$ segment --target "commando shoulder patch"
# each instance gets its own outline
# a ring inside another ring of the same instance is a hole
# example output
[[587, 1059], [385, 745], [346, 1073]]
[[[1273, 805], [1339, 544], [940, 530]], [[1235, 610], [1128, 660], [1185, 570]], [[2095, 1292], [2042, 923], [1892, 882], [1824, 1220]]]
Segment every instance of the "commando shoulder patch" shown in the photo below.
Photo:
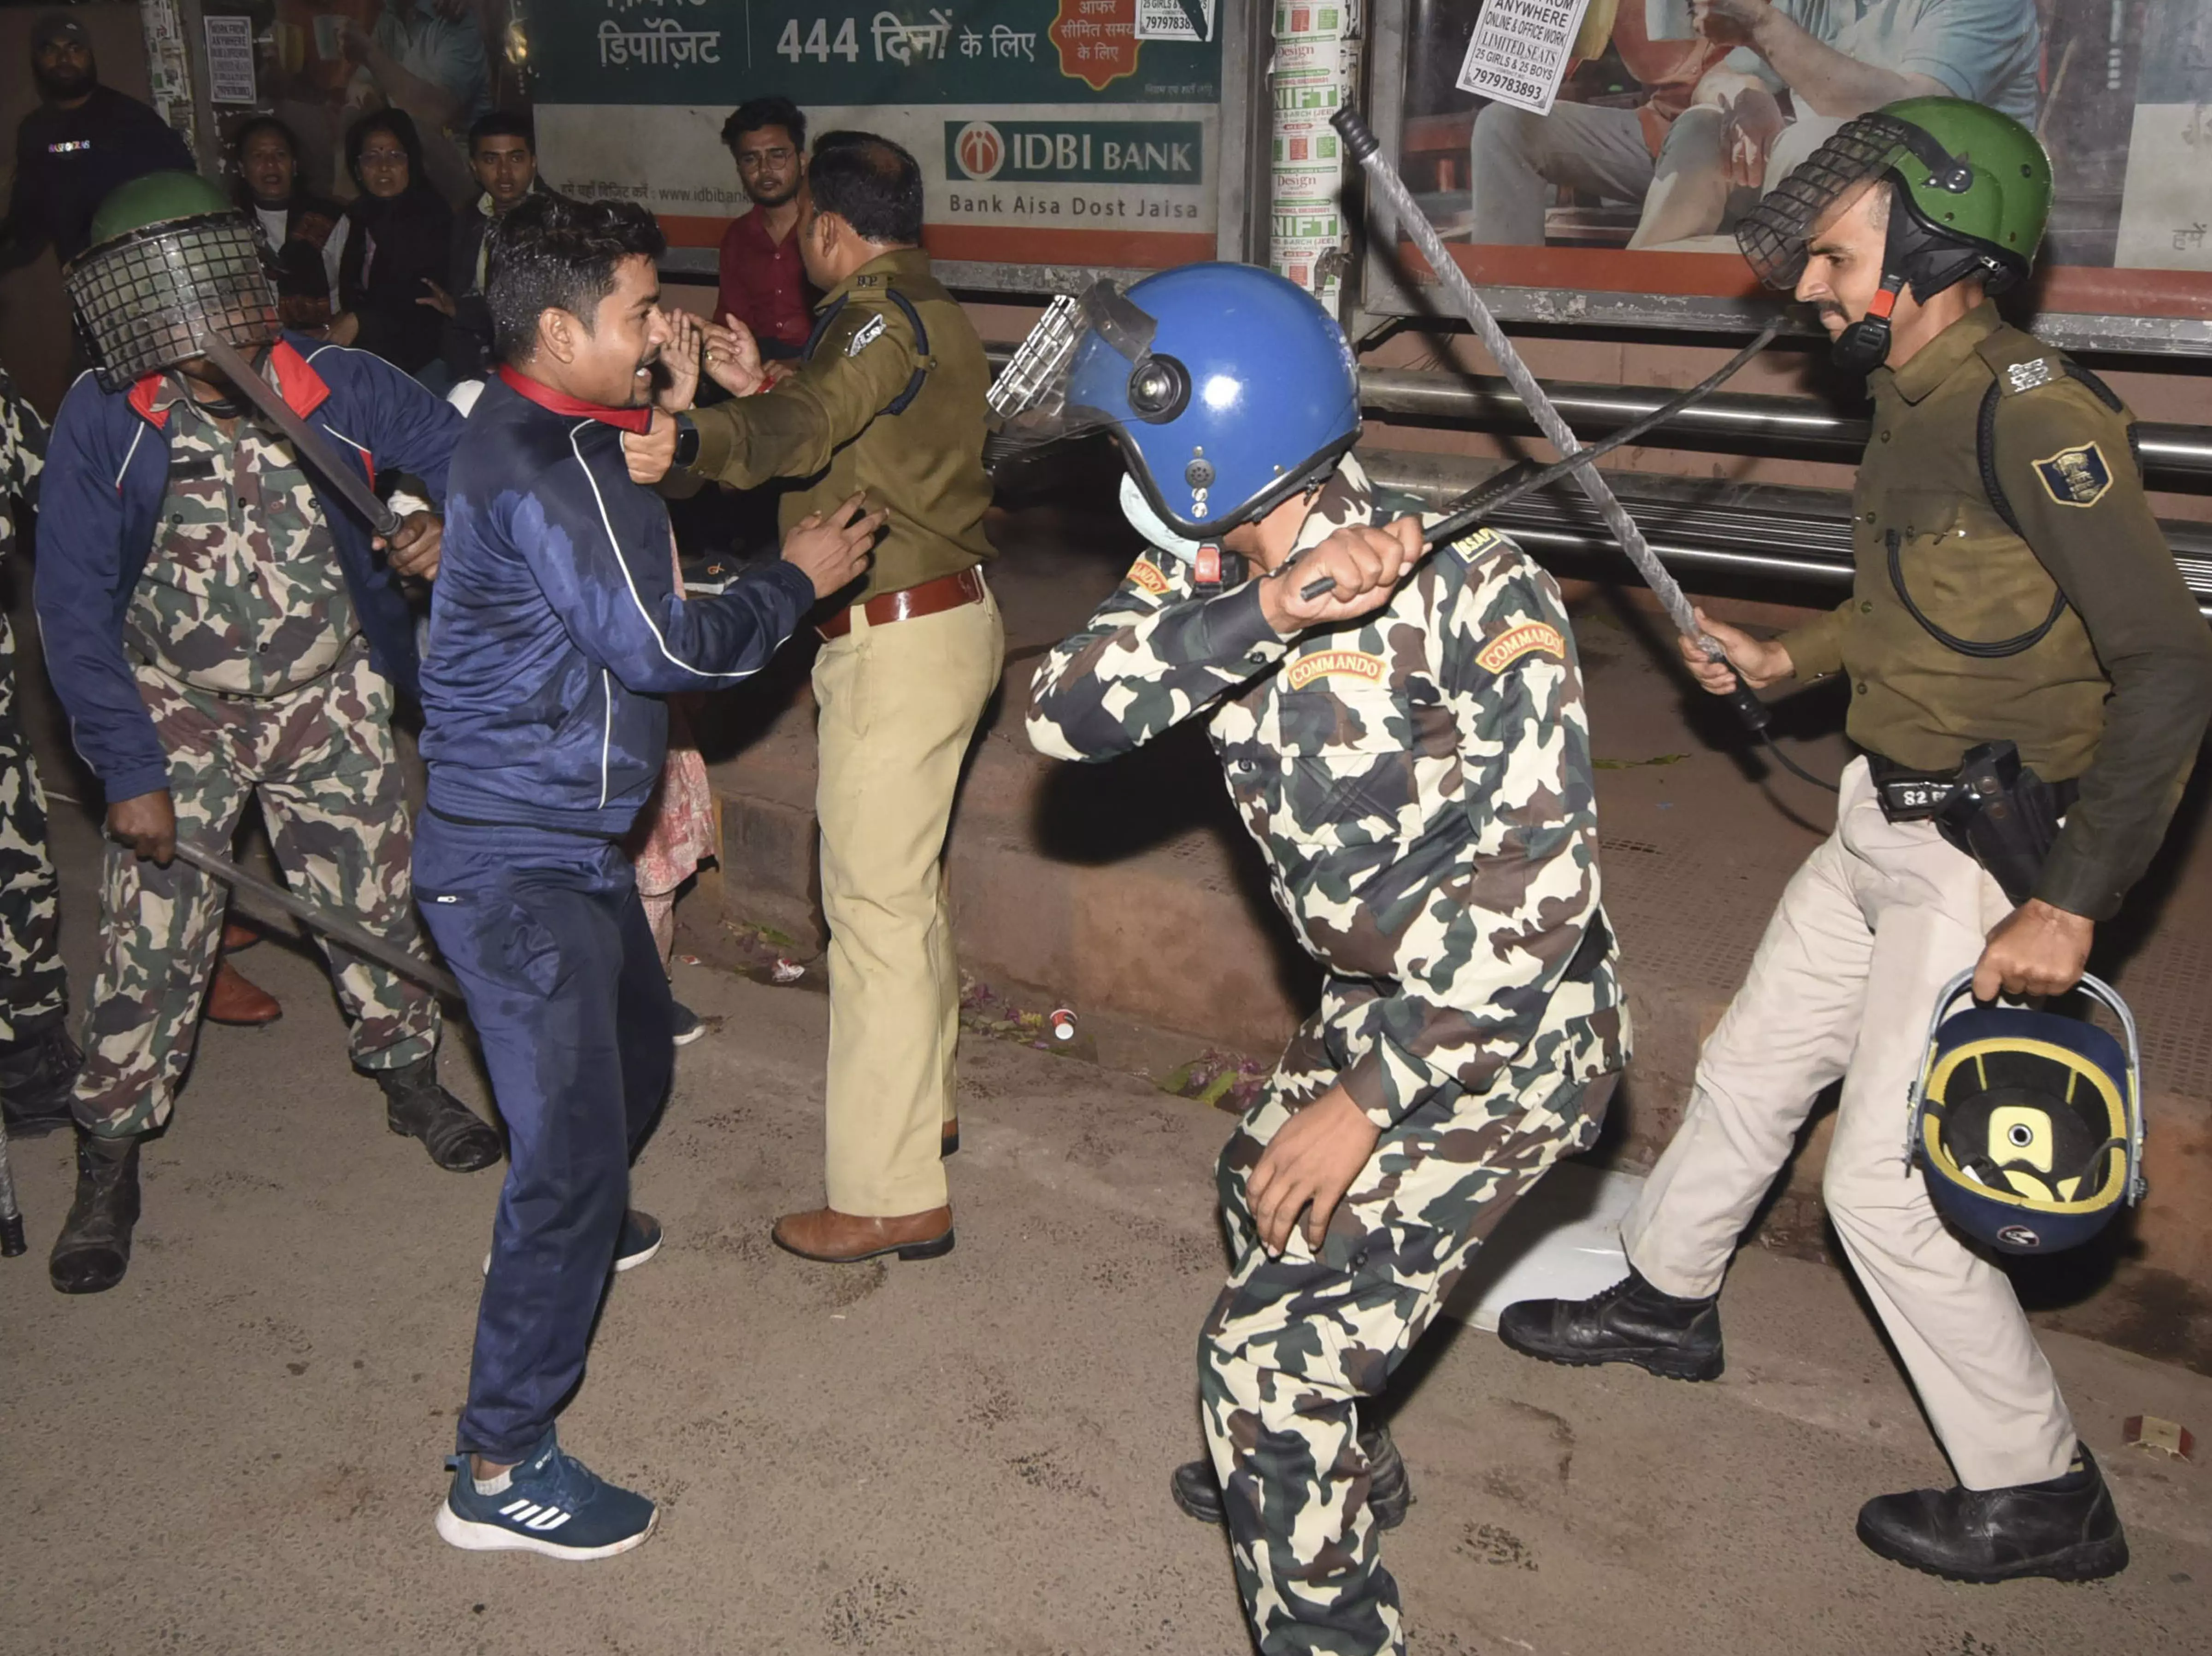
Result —
[[1516, 661], [1532, 653], [1541, 653], [1564, 662], [1566, 655], [1565, 640], [1558, 629], [1542, 622], [1524, 622], [1492, 638], [1476, 655], [1477, 665], [1494, 676]]
[[1146, 556], [1140, 555], [1133, 563], [1127, 576], [1129, 581], [1149, 594], [1160, 597], [1169, 591], [1170, 584], [1163, 572]]
[[1377, 685], [1384, 682], [1389, 666], [1381, 656], [1364, 652], [1339, 648], [1321, 651], [1305, 655], [1292, 662], [1285, 671], [1288, 688], [1297, 691], [1318, 678], [1343, 676]]

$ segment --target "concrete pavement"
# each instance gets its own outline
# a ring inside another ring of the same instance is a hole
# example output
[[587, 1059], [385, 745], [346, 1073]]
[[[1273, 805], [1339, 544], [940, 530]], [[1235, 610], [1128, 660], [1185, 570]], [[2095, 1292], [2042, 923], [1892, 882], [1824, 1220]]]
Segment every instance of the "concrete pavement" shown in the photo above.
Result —
[[[677, 1093], [636, 1173], [635, 1199], [667, 1224], [663, 1253], [615, 1286], [562, 1441], [598, 1470], [665, 1502], [662, 1532], [639, 1552], [596, 1566], [453, 1551], [434, 1535], [499, 1174], [447, 1175], [383, 1125], [380, 1095], [347, 1067], [343, 1028], [317, 961], [282, 934], [239, 962], [286, 1001], [285, 1020], [264, 1032], [208, 1028], [170, 1131], [145, 1151], [145, 1212], [129, 1278], [110, 1295], [71, 1301], [48, 1289], [42, 1264], [71, 1190], [64, 1139], [14, 1147], [34, 1252], [0, 1265], [0, 1656], [106, 1656], [110, 1653], [707, 1656], [1228, 1656], [1248, 1650], [1224, 1541], [1170, 1506], [1167, 1471], [1200, 1448], [1194, 1404], [1194, 1336], [1224, 1269], [1210, 1173], [1229, 1118], [1120, 1073], [971, 1035], [963, 1043], [963, 1151], [951, 1166], [960, 1246], [944, 1261], [837, 1269], [794, 1260], [768, 1243], [773, 1215], [818, 1199], [823, 998], [681, 967], [678, 993], [718, 1026], [679, 1057]], [[1906, 1389], [1839, 1273], [1755, 1249], [1741, 1257], [1724, 1299], [1730, 1371], [1710, 1386], [1538, 1365], [1449, 1323], [1419, 1351], [1394, 1401], [1418, 1504], [1386, 1544], [1420, 1656], [2091, 1656], [2212, 1651], [2212, 1471], [2123, 1447], [2121, 1421], [2147, 1411], [2212, 1433], [2212, 1380], [2058, 1331], [2045, 1337], [2085, 1432], [2114, 1482], [2136, 1562], [2112, 1583], [1966, 1589], [1905, 1572], [1863, 1551], [1850, 1528], [1866, 1495], [1948, 1478]], [[89, 812], [56, 805], [66, 949], [79, 997], [89, 985], [98, 845]], [[446, 1057], [447, 1083], [482, 1107], [482, 1078], [460, 1039]], [[48, 786], [76, 793], [58, 731], [40, 729]], [[25, 701], [43, 704], [33, 639], [21, 631]]]
[[[961, 1243], [945, 1261], [832, 1270], [787, 1258], [767, 1243], [769, 1217], [817, 1194], [822, 998], [681, 968], [678, 992], [720, 1026], [681, 1057], [677, 1095], [636, 1175], [637, 1201], [666, 1221], [669, 1246], [611, 1292], [587, 1380], [562, 1430], [588, 1463], [665, 1501], [662, 1532], [639, 1553], [592, 1567], [452, 1551], [432, 1533], [498, 1175], [445, 1175], [384, 1127], [374, 1085], [347, 1073], [339, 1022], [311, 961], [276, 943], [242, 961], [287, 1001], [287, 1019], [265, 1033], [210, 1028], [172, 1131], [146, 1153], [146, 1212], [130, 1278], [111, 1295], [72, 1301], [46, 1288], [39, 1252], [0, 1269], [0, 1648], [9, 1652], [783, 1653], [1127, 1656], [1245, 1649], [1224, 1544], [1169, 1505], [1165, 1472], [1197, 1449], [1192, 1349], [1221, 1269], [1209, 1167], [1228, 1119], [1127, 1077], [1019, 1046], [970, 1040], [963, 1051], [963, 1151], [952, 1166]], [[1750, 1252], [1728, 1289], [1729, 1376], [1705, 1387], [1535, 1365], [1449, 1324], [1421, 1350], [1396, 1422], [1419, 1500], [1385, 1550], [1403, 1586], [1417, 1651], [1427, 1653], [1861, 1653], [1990, 1656], [2211, 1649], [2212, 1471], [2120, 1447], [2120, 1419], [2147, 1410], [2212, 1430], [2212, 1380], [2059, 1333], [2047, 1337], [2087, 1435], [2111, 1470], [2136, 1555], [2127, 1575], [2094, 1586], [1954, 1587], [1875, 1560], [1850, 1535], [1864, 1495], [1945, 1476], [1909, 1396], [1842, 1279], [1820, 1265]], [[66, 1152], [52, 1138], [21, 1149], [21, 1191], [41, 1252], [69, 1199]], [[480, 1099], [467, 1059], [451, 1051], [448, 1077]]]

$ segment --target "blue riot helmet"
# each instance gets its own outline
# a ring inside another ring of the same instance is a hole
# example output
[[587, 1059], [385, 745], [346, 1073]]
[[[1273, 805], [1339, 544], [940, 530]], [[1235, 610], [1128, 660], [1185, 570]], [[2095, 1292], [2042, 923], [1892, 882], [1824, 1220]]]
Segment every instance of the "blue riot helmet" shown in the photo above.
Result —
[[991, 388], [991, 405], [1002, 419], [1000, 451], [1099, 430], [1111, 431], [1143, 505], [1171, 537], [1208, 543], [1326, 477], [1356, 440], [1360, 428], [1356, 363], [1340, 327], [1310, 294], [1270, 270], [1236, 264], [1198, 264], [1142, 279], [1124, 291], [1103, 279], [1080, 297], [1056, 300]]
[[2084, 1243], [2145, 1193], [2139, 1044], [2131, 1014], [2115, 992], [2098, 979], [2084, 975], [2081, 991], [2112, 1011], [2122, 1028], [2124, 1042], [2094, 1024], [2054, 1012], [1998, 1005], [1951, 1008], [1972, 984], [1971, 969], [1948, 984], [1934, 1008], [1922, 1071], [1912, 1093], [1907, 1159], [1921, 1165], [1932, 1203], [1946, 1220], [1966, 1236], [2004, 1253], [2050, 1253]]

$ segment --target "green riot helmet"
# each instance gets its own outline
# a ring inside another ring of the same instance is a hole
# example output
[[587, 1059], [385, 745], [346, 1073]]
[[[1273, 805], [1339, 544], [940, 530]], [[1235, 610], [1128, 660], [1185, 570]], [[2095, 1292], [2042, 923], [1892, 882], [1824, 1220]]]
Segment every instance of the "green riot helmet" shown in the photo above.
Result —
[[2047, 222], [2053, 190], [2050, 160], [2033, 133], [2009, 116], [1966, 100], [1924, 97], [1905, 100], [1848, 122], [1763, 199], [1736, 228], [1738, 245], [1763, 283], [1786, 292], [1794, 290], [1804, 270], [1809, 237], [1831, 208], [1865, 179], [1886, 177], [1893, 188], [1881, 290], [1865, 318], [1847, 329], [1835, 347], [1838, 362], [1863, 373], [1880, 364], [1888, 351], [1889, 312], [1905, 285], [1923, 304], [1967, 276], [1979, 274], [1990, 294], [2002, 292], [2027, 278]]
[[275, 295], [250, 224], [218, 185], [194, 173], [167, 172], [147, 174], [120, 185], [103, 200], [91, 224], [92, 246], [64, 272], [74, 321], [103, 390], [122, 391], [146, 373], [161, 372], [205, 354], [199, 342], [210, 332], [246, 353], [273, 343], [280, 328]]

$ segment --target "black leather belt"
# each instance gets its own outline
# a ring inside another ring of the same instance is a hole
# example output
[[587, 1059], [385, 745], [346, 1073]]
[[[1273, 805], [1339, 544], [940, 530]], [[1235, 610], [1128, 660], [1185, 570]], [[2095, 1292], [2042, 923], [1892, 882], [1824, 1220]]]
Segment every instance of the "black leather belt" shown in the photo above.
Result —
[[[1876, 753], [1868, 752], [1868, 763], [1885, 818], [1893, 822], [1934, 821], [1947, 816], [1955, 804], [1963, 807], [1971, 799], [1979, 799], [1976, 790], [1963, 773], [1978, 767], [1966, 761], [1947, 771], [1913, 770]], [[2045, 785], [2057, 815], [2063, 816], [2071, 808], [2078, 794], [2077, 780], [2071, 779]]]

